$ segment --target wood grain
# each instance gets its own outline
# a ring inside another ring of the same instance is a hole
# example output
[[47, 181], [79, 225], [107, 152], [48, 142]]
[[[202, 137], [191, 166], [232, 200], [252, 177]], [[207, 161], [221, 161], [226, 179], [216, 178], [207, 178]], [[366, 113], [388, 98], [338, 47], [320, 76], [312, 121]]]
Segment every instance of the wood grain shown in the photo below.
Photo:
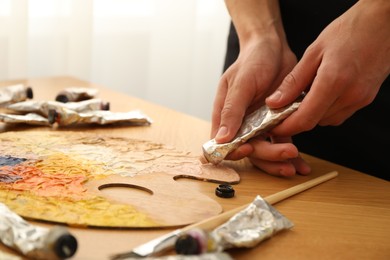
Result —
[[[230, 250], [229, 253], [237, 260], [270, 259], [320, 259], [390, 259], [390, 186], [389, 182], [304, 154], [302, 156], [309, 162], [313, 170], [309, 176], [296, 176], [289, 178], [278, 178], [268, 175], [253, 167], [245, 160], [233, 163], [234, 168], [239, 172], [241, 179], [240, 183], [234, 186], [236, 197], [229, 199], [217, 198], [214, 193], [217, 184], [184, 179], [177, 180], [191, 190], [195, 190], [217, 201], [226, 211], [251, 202], [257, 194], [266, 197], [334, 170], [339, 171], [339, 176], [333, 180], [320, 185], [277, 204], [276, 208], [294, 223], [294, 228], [287, 232], [283, 232], [252, 249], [244, 250]], [[146, 101], [119, 93], [98, 85], [69, 77], [54, 77], [48, 78], [9, 81], [0, 83], [1, 86], [17, 82], [25, 82], [33, 87], [36, 99], [54, 98], [59, 89], [71, 86], [86, 86], [99, 88], [101, 97], [111, 102], [112, 111], [123, 111], [139, 108], [155, 120], [152, 127], [128, 128], [90, 128], [90, 132], [108, 132], [125, 136], [152, 140], [201, 155], [201, 145], [209, 139], [210, 123]], [[114, 254], [128, 251], [137, 246], [166, 233], [171, 229], [140, 231], [80, 229], [72, 228], [71, 232], [75, 234], [80, 245], [74, 260], [105, 259]], [[0, 124], [0, 130], [31, 131], [31, 127], [9, 127]], [[38, 127], [33, 130], [48, 131], [47, 128]], [[5, 247], [0, 248], [9, 251]]]

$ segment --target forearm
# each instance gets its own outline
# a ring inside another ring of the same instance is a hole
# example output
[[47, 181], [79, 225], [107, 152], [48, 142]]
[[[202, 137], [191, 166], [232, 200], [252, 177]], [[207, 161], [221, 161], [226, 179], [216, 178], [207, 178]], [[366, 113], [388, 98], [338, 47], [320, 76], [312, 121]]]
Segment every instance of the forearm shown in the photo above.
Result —
[[283, 44], [286, 44], [286, 40], [279, 8], [279, 0], [225, 0], [225, 3], [235, 27], [239, 38], [241, 47], [245, 47], [245, 45], [253, 40], [256, 41], [265, 37], [272, 38], [279, 41]]

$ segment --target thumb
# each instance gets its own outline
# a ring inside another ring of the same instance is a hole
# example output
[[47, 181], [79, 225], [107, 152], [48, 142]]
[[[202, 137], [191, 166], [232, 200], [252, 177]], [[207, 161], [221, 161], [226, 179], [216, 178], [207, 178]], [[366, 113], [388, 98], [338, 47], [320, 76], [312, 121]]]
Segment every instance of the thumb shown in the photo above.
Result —
[[245, 95], [230, 95], [228, 93], [220, 115], [220, 123], [216, 134], [215, 139], [217, 143], [225, 143], [231, 141], [235, 136], [237, 132], [241, 126], [247, 107], [245, 100]]
[[292, 71], [285, 77], [281, 84], [274, 93], [267, 97], [265, 101], [267, 106], [271, 108], [279, 108], [287, 105], [293, 102], [303, 91], [307, 91], [309, 87], [314, 80], [319, 63], [317, 64], [312, 58], [311, 61], [309, 55], [304, 55], [300, 62], [296, 65]]

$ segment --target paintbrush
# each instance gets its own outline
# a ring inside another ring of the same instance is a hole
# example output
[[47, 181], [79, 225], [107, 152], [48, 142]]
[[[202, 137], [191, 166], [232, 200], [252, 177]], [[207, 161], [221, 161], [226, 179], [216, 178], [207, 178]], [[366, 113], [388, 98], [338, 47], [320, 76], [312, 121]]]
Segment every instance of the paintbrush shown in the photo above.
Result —
[[[137, 247], [129, 252], [117, 254], [111, 257], [112, 260], [119, 260], [133, 257], [146, 257], [156, 255], [173, 248], [178, 237], [184, 234], [188, 231], [197, 228], [206, 230], [210, 230], [226, 222], [226, 221], [237, 213], [245, 209], [249, 204], [244, 205], [228, 211], [217, 216], [212, 217], [185, 227], [180, 229], [175, 230], [165, 235], [159, 237]], [[263, 199], [271, 205], [281, 201], [320, 184], [334, 178], [338, 175], [338, 171], [333, 171], [316, 178], [266, 197]]]

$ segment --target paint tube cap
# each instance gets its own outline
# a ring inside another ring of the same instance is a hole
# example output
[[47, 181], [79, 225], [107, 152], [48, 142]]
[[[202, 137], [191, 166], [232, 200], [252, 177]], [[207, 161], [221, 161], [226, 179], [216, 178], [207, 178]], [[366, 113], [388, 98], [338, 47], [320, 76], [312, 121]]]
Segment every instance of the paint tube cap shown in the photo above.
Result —
[[58, 94], [55, 99], [56, 101], [60, 102], [65, 103], [69, 102], [69, 98], [64, 94]]
[[175, 244], [175, 250], [177, 254], [186, 255], [195, 255], [200, 253], [200, 245], [198, 240], [192, 236], [187, 234], [184, 235], [180, 236], [179, 236], [176, 241]]
[[32, 99], [33, 97], [33, 91], [31, 87], [27, 87], [26, 92], [26, 96], [28, 99]]
[[104, 110], [109, 111], [110, 109], [110, 103], [108, 102], [102, 102], [101, 109], [102, 110]]
[[78, 246], [76, 238], [73, 235], [69, 234], [65, 234], [61, 236], [60, 236], [54, 244], [53, 248], [56, 255], [61, 259], [69, 258], [73, 256], [77, 250], [77, 246]]
[[54, 124], [57, 120], [58, 116], [58, 112], [57, 114], [56, 110], [52, 109], [51, 108], [48, 112], [48, 120], [50, 124]]
[[225, 184], [221, 184], [216, 188], [215, 193], [218, 197], [225, 198], [230, 198], [234, 197], [235, 191], [231, 185]]
[[[64, 259], [72, 257], [75, 253], [77, 249], [78, 245], [76, 238], [64, 227], [60, 226], [55, 226], [49, 230], [45, 239], [45, 247], [50, 254], [54, 254], [58, 259]], [[55, 256], [51, 256], [46, 258], [52, 258]]]

